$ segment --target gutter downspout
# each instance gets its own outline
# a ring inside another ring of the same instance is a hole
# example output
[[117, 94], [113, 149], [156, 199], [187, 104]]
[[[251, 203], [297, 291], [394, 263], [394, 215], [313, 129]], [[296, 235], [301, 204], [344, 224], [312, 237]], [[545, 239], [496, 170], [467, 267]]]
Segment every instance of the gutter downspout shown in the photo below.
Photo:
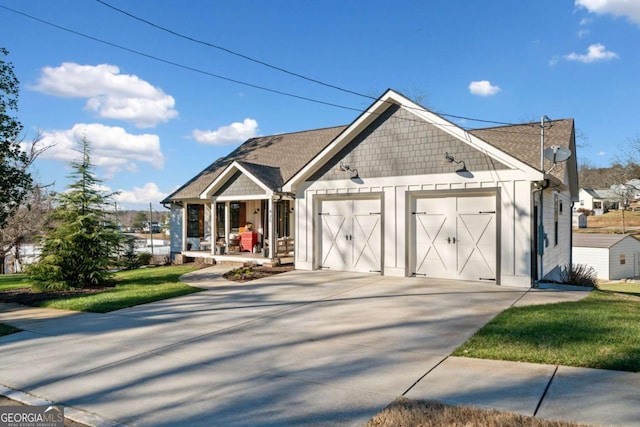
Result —
[[543, 184], [540, 189], [540, 218], [538, 234], [538, 253], [540, 257], [539, 268], [540, 266], [540, 273], [538, 279], [538, 283], [541, 281], [544, 275], [544, 270], [543, 268], [544, 264], [543, 260], [544, 254], [544, 243], [546, 239], [546, 235], [544, 232], [544, 190], [550, 186], [550, 181], [545, 178], [546, 174], [544, 168], [544, 124], [545, 120], [550, 121], [549, 116], [543, 115], [540, 120], [541, 135], [540, 138], [540, 169], [543, 175]]

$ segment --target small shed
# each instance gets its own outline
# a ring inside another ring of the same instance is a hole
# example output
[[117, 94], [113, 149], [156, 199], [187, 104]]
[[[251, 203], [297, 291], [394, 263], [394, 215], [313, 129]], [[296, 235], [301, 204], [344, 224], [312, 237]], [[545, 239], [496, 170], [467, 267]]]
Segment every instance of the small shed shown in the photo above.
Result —
[[640, 241], [631, 235], [623, 234], [604, 234], [574, 233], [572, 250], [573, 264], [584, 264], [592, 267], [596, 270], [598, 279], [607, 280], [618, 280], [640, 276]]

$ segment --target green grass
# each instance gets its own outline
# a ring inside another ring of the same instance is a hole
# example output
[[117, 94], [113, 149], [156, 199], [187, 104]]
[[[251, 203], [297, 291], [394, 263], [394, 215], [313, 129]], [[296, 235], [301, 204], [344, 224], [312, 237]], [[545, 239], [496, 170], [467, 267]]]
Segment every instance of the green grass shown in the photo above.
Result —
[[8, 335], [12, 333], [20, 331], [20, 329], [14, 327], [6, 324], [0, 323], [0, 336]]
[[146, 303], [184, 295], [201, 291], [202, 289], [189, 286], [179, 281], [179, 277], [184, 274], [195, 270], [197, 267], [187, 266], [170, 266], [124, 271], [115, 274], [117, 285], [99, 293], [51, 300], [40, 303], [40, 306], [45, 307], [70, 310], [103, 313]]
[[5, 290], [19, 288], [29, 287], [31, 286], [26, 275], [22, 274], [2, 274], [0, 277], [0, 291]]
[[517, 361], [640, 372], [640, 299], [634, 296], [598, 291], [594, 291], [582, 301], [543, 305], [511, 308], [501, 313], [484, 327], [453, 353], [456, 356]]
[[631, 295], [640, 296], [640, 284], [632, 283], [623, 283], [617, 282], [619, 283], [599, 284], [598, 289], [605, 291], [613, 292], [630, 294]]

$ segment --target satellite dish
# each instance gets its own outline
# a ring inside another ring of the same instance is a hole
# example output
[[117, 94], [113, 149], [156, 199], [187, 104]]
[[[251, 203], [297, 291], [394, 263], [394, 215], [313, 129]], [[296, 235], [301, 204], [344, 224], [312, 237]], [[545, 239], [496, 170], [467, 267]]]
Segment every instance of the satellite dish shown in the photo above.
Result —
[[568, 148], [557, 146], [552, 146], [544, 149], [544, 157], [548, 160], [552, 161], [555, 164], [559, 162], [563, 162], [567, 160], [571, 156], [572, 152]]

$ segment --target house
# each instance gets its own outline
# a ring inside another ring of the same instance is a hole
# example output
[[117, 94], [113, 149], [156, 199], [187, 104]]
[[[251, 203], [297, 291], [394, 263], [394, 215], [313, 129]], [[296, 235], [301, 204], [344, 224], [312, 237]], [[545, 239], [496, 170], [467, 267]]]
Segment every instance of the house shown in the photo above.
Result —
[[[251, 139], [226, 157], [215, 162], [163, 202], [172, 207], [172, 228], [177, 234], [174, 249], [185, 254], [188, 243], [199, 244], [206, 228], [229, 248], [245, 218], [252, 221], [267, 248], [277, 248], [281, 239], [293, 239], [295, 268], [306, 270], [327, 269], [375, 273], [400, 277], [419, 276], [492, 282], [503, 285], [530, 286], [538, 280], [556, 277], [562, 269], [571, 264], [571, 205], [578, 200], [577, 169], [574, 154], [565, 162], [555, 164], [541, 157], [541, 140], [545, 148], [562, 147], [576, 153], [573, 119], [546, 121], [543, 136], [540, 122], [467, 131], [392, 90], [387, 91], [348, 126]], [[293, 163], [287, 157], [302, 147], [309, 149]], [[215, 258], [215, 249], [206, 249]]]
[[593, 267], [597, 274], [598, 279], [607, 280], [616, 280], [636, 277], [640, 275], [640, 242], [634, 236], [623, 234], [599, 234], [577, 233], [574, 236], [572, 253], [574, 264], [582, 264]]
[[579, 203], [574, 207], [577, 209], [583, 209], [587, 211], [592, 211], [594, 215], [601, 215], [610, 210], [617, 210], [619, 207], [621, 196], [611, 189], [597, 189], [581, 188], [579, 192]]

